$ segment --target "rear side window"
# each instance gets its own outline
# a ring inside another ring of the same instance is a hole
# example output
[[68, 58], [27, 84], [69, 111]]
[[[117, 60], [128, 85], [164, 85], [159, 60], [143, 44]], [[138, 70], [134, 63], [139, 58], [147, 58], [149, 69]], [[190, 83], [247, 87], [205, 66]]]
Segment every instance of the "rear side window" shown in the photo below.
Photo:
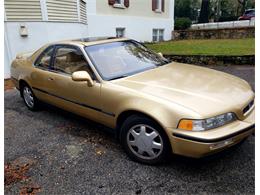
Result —
[[76, 71], [86, 71], [91, 75], [90, 67], [89, 66], [83, 55], [80, 51], [75, 48], [69, 47], [61, 47], [57, 49], [54, 61], [53, 68], [55, 71], [68, 74], [71, 74]]
[[35, 66], [42, 67], [40, 68], [48, 69], [50, 65], [53, 52], [54, 51], [54, 47], [50, 47], [46, 49], [39, 57], [36, 61]]

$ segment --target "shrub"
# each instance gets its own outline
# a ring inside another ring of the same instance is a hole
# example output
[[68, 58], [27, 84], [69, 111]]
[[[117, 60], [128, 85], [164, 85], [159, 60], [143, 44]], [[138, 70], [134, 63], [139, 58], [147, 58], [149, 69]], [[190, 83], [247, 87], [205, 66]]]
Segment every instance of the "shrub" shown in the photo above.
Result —
[[219, 18], [218, 22], [232, 21], [237, 21], [238, 19], [238, 17], [237, 16], [233, 16], [225, 17], [223, 16]]
[[176, 18], [175, 21], [174, 29], [177, 30], [184, 30], [190, 28], [190, 27], [192, 23], [190, 19], [188, 18], [184, 18], [185, 17], [181, 18]]

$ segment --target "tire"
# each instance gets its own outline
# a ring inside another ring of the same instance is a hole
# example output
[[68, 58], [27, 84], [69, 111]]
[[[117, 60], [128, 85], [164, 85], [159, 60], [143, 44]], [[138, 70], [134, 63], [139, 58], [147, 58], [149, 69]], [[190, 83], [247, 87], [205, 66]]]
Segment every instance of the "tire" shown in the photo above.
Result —
[[39, 101], [35, 96], [32, 90], [29, 85], [25, 84], [23, 84], [21, 88], [21, 94], [25, 104], [29, 110], [34, 111], [38, 110], [39, 106]]
[[163, 129], [159, 126], [156, 122], [149, 118], [141, 115], [132, 115], [125, 120], [121, 128], [121, 132], [120, 137], [121, 143], [126, 152], [132, 160], [142, 163], [151, 165], [158, 164], [166, 161], [170, 155], [170, 144], [167, 136]]

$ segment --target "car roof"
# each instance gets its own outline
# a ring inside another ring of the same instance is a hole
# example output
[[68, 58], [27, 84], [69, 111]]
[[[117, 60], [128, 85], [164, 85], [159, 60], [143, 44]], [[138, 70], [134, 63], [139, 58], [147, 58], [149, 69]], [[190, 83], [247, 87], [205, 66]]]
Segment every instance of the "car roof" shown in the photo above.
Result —
[[121, 41], [129, 40], [131, 39], [125, 38], [109, 37], [90, 37], [86, 38], [82, 38], [70, 40], [59, 41], [54, 44], [69, 44], [82, 45], [87, 46], [99, 44], [106, 43]]

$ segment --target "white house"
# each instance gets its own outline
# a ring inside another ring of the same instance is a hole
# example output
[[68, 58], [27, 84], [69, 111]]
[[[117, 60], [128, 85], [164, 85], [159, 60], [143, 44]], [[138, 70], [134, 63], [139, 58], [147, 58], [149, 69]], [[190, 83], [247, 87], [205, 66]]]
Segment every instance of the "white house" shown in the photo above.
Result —
[[173, 28], [174, 4], [174, 0], [4, 0], [5, 10], [5, 35], [4, 39], [5, 49], [5, 78], [9, 78], [10, 74], [10, 64], [17, 54], [21, 52], [34, 51], [46, 43], [59, 40], [80, 38], [87, 37], [110, 36], [122, 36], [135, 39], [141, 41], [153, 41], [170, 40]]

